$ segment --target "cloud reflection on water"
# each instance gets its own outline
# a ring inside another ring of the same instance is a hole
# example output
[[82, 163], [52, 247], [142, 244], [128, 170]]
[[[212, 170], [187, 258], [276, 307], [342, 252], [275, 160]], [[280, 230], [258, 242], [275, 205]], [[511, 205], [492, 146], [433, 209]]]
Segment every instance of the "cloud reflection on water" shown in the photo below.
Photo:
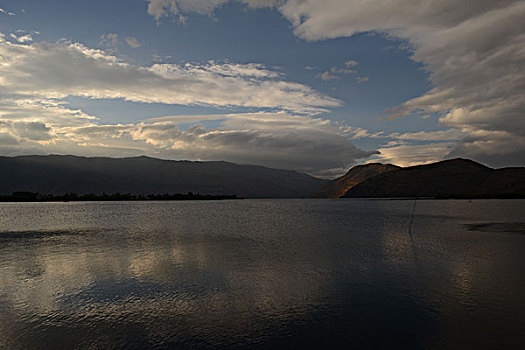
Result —
[[[8, 339], [5, 348], [42, 347], [56, 340], [64, 347], [114, 346], [119, 347], [186, 346], [269, 346], [282, 347], [300, 342], [322, 345], [387, 345], [391, 333], [409, 347], [425, 344], [444, 345], [436, 332], [443, 332], [453, 341], [474, 336], [477, 331], [461, 324], [466, 319], [482, 327], [520, 319], [516, 310], [523, 306], [519, 293], [520, 248], [524, 244], [521, 236], [486, 233], [474, 236], [464, 227], [465, 216], [474, 221], [486, 218], [493, 202], [479, 204], [471, 215], [462, 203], [425, 201], [414, 221], [412, 240], [406, 231], [412, 203], [407, 201], [246, 201], [203, 203], [133, 203], [54, 205], [43, 207], [51, 215], [32, 222], [36, 230], [23, 232], [29, 221], [8, 221], [11, 214], [30, 219], [41, 204], [2, 206], [0, 223], [11, 230], [0, 233], [0, 308], [5, 311], [0, 319], [0, 338]], [[519, 216], [519, 202], [504, 202], [507, 216]], [[462, 338], [457, 336], [457, 327], [466, 331]], [[508, 332], [516, 331], [522, 327], [518, 322]], [[508, 289], [497, 289], [504, 281]], [[496, 334], [506, 334], [503, 328]]]

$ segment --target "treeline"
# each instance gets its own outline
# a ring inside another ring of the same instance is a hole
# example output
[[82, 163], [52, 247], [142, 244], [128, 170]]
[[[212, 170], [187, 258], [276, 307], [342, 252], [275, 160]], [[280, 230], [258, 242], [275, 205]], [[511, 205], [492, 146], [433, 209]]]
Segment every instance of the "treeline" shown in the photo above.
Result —
[[100, 195], [94, 194], [93, 193], [80, 195], [74, 192], [70, 192], [63, 195], [44, 194], [29, 192], [15, 192], [10, 195], [6, 195], [0, 196], [0, 202], [58, 202], [81, 201], [155, 201], [178, 200], [221, 200], [238, 199], [236, 194], [230, 195], [202, 195], [198, 193], [189, 192], [186, 194], [158, 194], [140, 195], [128, 193], [123, 194], [119, 193], [108, 194], [104, 193]]

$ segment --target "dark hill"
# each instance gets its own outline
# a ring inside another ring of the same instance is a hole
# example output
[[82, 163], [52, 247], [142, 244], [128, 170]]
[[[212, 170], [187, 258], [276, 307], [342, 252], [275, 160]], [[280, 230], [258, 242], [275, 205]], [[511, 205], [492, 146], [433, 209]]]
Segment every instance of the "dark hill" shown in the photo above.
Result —
[[305, 197], [322, 187], [326, 181], [293, 171], [272, 169], [259, 166], [241, 165], [225, 162], [199, 162], [163, 160], [146, 157], [124, 158], [93, 158], [51, 155], [53, 156], [42, 156], [0, 157], [0, 194], [10, 194], [14, 192], [25, 191], [59, 195], [69, 192], [75, 192], [79, 194], [92, 193], [98, 194], [105, 193], [161, 194], [187, 193], [191, 192], [206, 195], [220, 195], [235, 194], [240, 197], [249, 198], [280, 198]]
[[454, 159], [430, 164], [403, 168], [390, 172], [377, 175], [353, 187], [346, 192], [345, 197], [362, 198], [416, 197], [469, 198], [483, 197], [487, 198], [496, 197], [512, 197], [525, 196], [525, 168], [514, 168], [492, 169], [470, 160], [462, 159]]
[[344, 196], [347, 191], [351, 188], [368, 179], [380, 174], [394, 170], [400, 169], [400, 167], [389, 164], [372, 163], [370, 164], [359, 165], [353, 167], [344, 175], [327, 183], [324, 187], [313, 195], [314, 198], [338, 198]]

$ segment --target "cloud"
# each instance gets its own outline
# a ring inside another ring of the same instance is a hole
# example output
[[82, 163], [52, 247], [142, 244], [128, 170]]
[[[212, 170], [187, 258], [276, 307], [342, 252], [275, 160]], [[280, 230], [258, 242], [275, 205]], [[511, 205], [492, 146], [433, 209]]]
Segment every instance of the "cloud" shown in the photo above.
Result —
[[240, 0], [243, 1], [241, 2], [245, 4], [250, 8], [273, 7], [276, 6], [283, 4], [285, 2], [282, 0]]
[[[392, 37], [407, 40], [413, 53], [412, 59], [423, 64], [430, 73], [430, 80], [436, 87], [424, 94], [388, 111], [390, 119], [413, 114], [427, 115], [439, 113], [441, 123], [468, 133], [469, 137], [460, 140], [452, 154], [472, 157], [480, 160], [495, 161], [489, 154], [507, 155], [521, 159], [521, 166], [525, 161], [525, 151], [522, 147], [525, 134], [525, 68], [525, 2], [517, 0], [460, 2], [447, 0], [424, 1], [412, 0], [384, 1], [380, 0], [361, 1], [357, 0], [289, 0], [277, 7], [292, 24], [296, 35], [307, 40], [319, 40], [349, 36], [365, 32], [380, 32]], [[507, 135], [507, 142], [501, 142], [501, 134]]]
[[46, 127], [43, 123], [37, 122], [14, 122], [10, 121], [0, 120], [0, 130], [4, 131], [4, 134], [8, 134], [14, 138], [18, 138], [25, 139], [33, 141], [38, 141], [49, 140], [50, 138], [49, 132], [50, 128]]
[[[187, 18], [181, 15], [184, 13], [196, 13], [202, 15], [212, 15], [215, 10], [231, 0], [145, 0], [149, 3], [147, 11], [149, 15], [153, 16], [157, 21], [164, 17], [174, 16], [179, 18], [179, 22], [185, 24]], [[253, 9], [267, 7], [276, 7], [284, 4], [286, 0], [235, 0], [240, 2], [248, 7]]]
[[132, 65], [102, 51], [90, 49], [78, 43], [63, 42], [54, 44], [42, 42], [25, 45], [19, 45], [2, 41], [0, 45], [0, 54], [4, 60], [0, 68], [0, 83], [3, 90], [2, 98], [13, 96], [46, 99], [60, 99], [70, 96], [93, 98], [122, 99], [135, 102], [195, 105], [251, 107], [260, 108], [274, 108], [303, 113], [319, 113], [331, 107], [340, 106], [340, 101], [317, 92], [308, 86], [283, 80], [280, 73], [270, 70], [260, 64], [242, 64], [209, 62], [204, 64], [157, 64], [147, 67]]
[[189, 13], [187, 12], [197, 13], [203, 15], [208, 15], [212, 14], [214, 10], [230, 0], [147, 0], [149, 1], [147, 12], [151, 15], [158, 21], [163, 17], [167, 17], [171, 15], [176, 15], [178, 16], [182, 13]]
[[5, 14], [11, 16], [15, 16], [16, 14], [12, 12], [9, 12], [1, 8], [0, 9], [0, 14]]
[[[329, 71], [326, 71], [322, 73], [317, 74], [316, 77], [321, 79], [325, 81], [337, 80], [341, 79], [340, 75], [348, 74], [352, 74], [356, 73], [356, 71], [351, 69], [345, 68], [339, 68], [335, 66], [332, 66]], [[311, 70], [314, 68], [310, 67], [309, 68], [305, 68]]]
[[387, 137], [394, 138], [400, 140], [426, 141], [437, 141], [458, 140], [464, 137], [464, 133], [456, 129], [448, 129], [448, 130], [425, 132], [426, 131], [399, 134], [401, 133], [394, 133], [387, 136]]
[[343, 125], [339, 126], [340, 131], [352, 140], [356, 140], [364, 138], [384, 138], [389, 137], [391, 136], [386, 136], [385, 137], [384, 132], [371, 132], [367, 130], [362, 128]]
[[345, 62], [345, 66], [348, 67], [354, 67], [358, 66], [358, 62], [353, 60], [348, 60], [350, 61]]
[[[147, 12], [156, 19], [157, 23], [164, 17], [174, 16], [182, 24], [186, 24], [187, 17], [183, 16], [184, 13], [196, 13], [202, 15], [210, 15], [218, 8], [230, 1], [231, 0], [147, 0], [148, 4]], [[280, 6], [285, 2], [282, 0], [238, 0], [249, 8], [256, 8]]]
[[[294, 33], [299, 37], [310, 41], [352, 36], [359, 33], [383, 33], [389, 37], [407, 41], [406, 47], [413, 52], [411, 58], [415, 61], [421, 63], [430, 74], [430, 80], [434, 88], [423, 94], [387, 111], [389, 119], [393, 119], [414, 114], [423, 117], [436, 114], [440, 116], [440, 123], [460, 130], [469, 136], [460, 140], [452, 154], [472, 157], [489, 163], [498, 160], [489, 154], [497, 154], [503, 157], [519, 157], [525, 165], [525, 150], [521, 149], [525, 135], [525, 53], [525, 2], [521, 0], [482, 0], [462, 2], [447, 0], [422, 1], [418, 0], [398, 0], [394, 1], [372, 0], [284, 0], [273, 1], [241, 1], [251, 7], [274, 6], [292, 23]], [[322, 80], [337, 80], [335, 73], [328, 71], [318, 75]], [[219, 5], [213, 1], [206, 1], [207, 5], [203, 7], [208, 14]], [[510, 142], [500, 142], [499, 137], [504, 133]], [[347, 68], [355, 67], [357, 62], [349, 59]], [[368, 77], [356, 78], [358, 83], [366, 82]]]
[[[199, 123], [182, 132], [173, 122], [178, 122], [178, 117], [153, 120], [153, 124], [143, 124], [133, 133], [134, 137], [152, 144], [172, 147], [179, 152], [186, 152], [193, 159], [228, 159], [238, 163], [257, 163], [272, 167], [293, 169], [315, 174], [326, 169], [339, 167], [346, 168], [357, 159], [369, 157], [370, 153], [358, 149], [327, 120], [289, 114], [282, 112], [278, 113], [260, 113], [223, 115], [218, 117], [224, 118], [219, 128], [207, 129]], [[218, 116], [211, 116], [215, 120]], [[172, 142], [178, 140], [177, 144]]]
[[495, 167], [514, 166], [523, 166], [523, 159], [525, 152], [525, 137], [519, 137], [507, 131], [493, 131], [477, 130], [471, 132], [465, 137], [461, 141], [447, 156], [447, 158], [462, 157], [475, 158], [484, 163], [489, 164]]
[[20, 43], [28, 43], [33, 41], [33, 40], [32, 36], [28, 34], [24, 35], [17, 36], [11, 32], [10, 37]]
[[186, 26], [187, 24], [188, 17], [181, 14], [179, 14], [178, 21], [182, 26]]
[[117, 47], [119, 42], [119, 35], [115, 33], [106, 33], [108, 34], [103, 34], [100, 36], [100, 40], [99, 45], [104, 47], [113, 48]]
[[369, 78], [365, 76], [366, 77], [357, 77], [356, 80], [357, 83], [364, 83], [369, 81]]
[[415, 145], [407, 145], [402, 142], [394, 142], [385, 147], [378, 149], [379, 154], [372, 159], [368, 161], [370, 163], [379, 161], [385, 163], [389, 163], [401, 166], [410, 166], [435, 162], [442, 160], [448, 155], [456, 144], [451, 142], [445, 143], [435, 143]]
[[344, 68], [340, 68], [333, 66], [335, 67], [331, 67], [330, 72], [334, 74], [352, 74], [356, 73], [356, 71], [351, 69]]
[[11, 134], [3, 132], [0, 132], [0, 147], [4, 147], [7, 145], [17, 145], [18, 143], [17, 141]]
[[[223, 160], [297, 170], [320, 175], [333, 174], [335, 169], [346, 170], [352, 163], [373, 153], [357, 149], [340, 129], [329, 121], [314, 115], [332, 107], [341, 105], [340, 101], [319, 93], [305, 85], [286, 81], [284, 75], [261, 64], [215, 63], [157, 64], [150, 66], [133, 65], [105, 52], [69, 42], [49, 43], [42, 42], [23, 44], [8, 42], [0, 38], [0, 55], [4, 60], [0, 68], [0, 154], [7, 155], [56, 153], [81, 155], [120, 156], [147, 155], [169, 159]], [[104, 124], [81, 110], [74, 110], [63, 100], [71, 95], [94, 99], [119, 99], [139, 103], [155, 103], [216, 106], [221, 108], [246, 107], [265, 110], [255, 113], [210, 115], [206, 116], [177, 116], [144, 120], [138, 123]]]
[[342, 79], [340, 77], [333, 74], [329, 71], [325, 71], [325, 72], [317, 74], [316, 77], [321, 79], [325, 81], [329, 81]]
[[[256, 113], [184, 117], [178, 116], [152, 119], [133, 124], [101, 125], [86, 121], [80, 125], [62, 127], [56, 124], [51, 128], [40, 122], [16, 122], [0, 120], [0, 146], [9, 143], [18, 145], [16, 153], [11, 147], [9, 154], [21, 154], [72, 153], [82, 155], [131, 156], [144, 154], [169, 159], [226, 160], [244, 164], [255, 164], [278, 168], [298, 170], [315, 175], [325, 175], [328, 170], [336, 168], [342, 173], [358, 159], [366, 158], [375, 152], [363, 151], [357, 148], [327, 120], [283, 112], [271, 113], [260, 112]], [[204, 126], [206, 122], [211, 120], [219, 121], [218, 126], [211, 128]], [[192, 120], [191, 126], [184, 129], [179, 125]], [[5, 149], [0, 147], [0, 151], [5, 153]]]
[[141, 44], [136, 38], [132, 37], [126, 37], [124, 40], [130, 47], [134, 49], [140, 47], [141, 45]]
[[364, 137], [372, 137], [385, 139], [386, 143], [378, 149], [379, 154], [375, 156], [369, 162], [381, 161], [403, 166], [410, 166], [420, 164], [425, 164], [443, 160], [443, 159], [450, 158], [456, 144], [465, 137], [466, 134], [456, 129], [451, 129], [435, 131], [429, 131], [383, 134], [385, 133], [370, 134], [368, 131], [357, 128], [349, 128], [344, 132], [350, 136], [355, 135], [350, 139], [352, 140]]

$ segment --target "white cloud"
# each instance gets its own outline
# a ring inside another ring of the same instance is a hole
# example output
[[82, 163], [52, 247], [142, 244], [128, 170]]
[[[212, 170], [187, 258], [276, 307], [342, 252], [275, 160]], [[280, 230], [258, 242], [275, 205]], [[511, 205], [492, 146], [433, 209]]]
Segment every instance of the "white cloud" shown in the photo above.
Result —
[[18, 36], [12, 33], [11, 32], [10, 36], [12, 39], [20, 43], [28, 43], [33, 41], [33, 39], [31, 35], [27, 34]]
[[346, 67], [354, 67], [358, 66], [358, 62], [353, 60], [347, 60], [349, 61], [345, 62]]
[[33, 39], [31, 35], [22, 35], [17, 38], [17, 41], [20, 43], [28, 43], [32, 41], [33, 41]]
[[56, 99], [72, 96], [95, 98], [122, 99], [135, 102], [176, 104], [275, 108], [304, 113], [318, 113], [332, 107], [341, 105], [340, 101], [319, 93], [306, 85], [285, 81], [278, 72], [272, 71], [259, 64], [238, 64], [209, 62], [205, 64], [158, 64], [148, 67], [132, 65], [102, 51], [90, 49], [80, 44], [65, 42], [54, 44], [42, 42], [26, 45], [19, 45], [2, 41], [0, 45], [0, 53], [5, 61], [0, 67], [0, 84], [4, 90], [3, 97], [11, 95]]
[[334, 66], [329, 70], [334, 74], [352, 74], [356, 73], [356, 71], [351, 69], [343, 68], [339, 68]]
[[329, 71], [325, 71], [325, 72], [317, 74], [316, 77], [321, 79], [325, 81], [329, 81], [342, 79], [340, 77], [333, 74]]
[[206, 15], [212, 14], [214, 10], [230, 0], [147, 0], [149, 3], [147, 12], [151, 15], [158, 21], [163, 17], [166, 17], [170, 15], [179, 15], [182, 13], [186, 13], [191, 12]]
[[119, 35], [115, 33], [106, 33], [108, 34], [103, 34], [100, 36], [100, 40], [99, 45], [102, 46], [110, 48], [114, 48], [118, 46], [119, 40]]
[[356, 80], [357, 83], [364, 83], [369, 81], [369, 78], [365, 76], [363, 77], [357, 77]]
[[394, 133], [387, 136], [387, 137], [394, 138], [401, 140], [426, 141], [438, 141], [459, 140], [466, 135], [460, 131], [456, 129], [449, 129], [448, 130], [425, 132], [426, 131], [407, 133]]
[[[378, 137], [388, 140], [383, 146], [378, 149], [379, 154], [368, 162], [380, 161], [395, 164], [401, 166], [410, 166], [420, 164], [425, 164], [440, 161], [446, 158], [450, 158], [450, 153], [453, 151], [457, 141], [462, 140], [466, 134], [456, 129], [446, 129], [448, 130], [382, 134], [378, 135]], [[357, 129], [356, 136], [370, 137], [368, 134]]]
[[[469, 138], [461, 139], [453, 154], [472, 157], [482, 161], [494, 161], [487, 154], [511, 155], [521, 159], [520, 165], [525, 164], [525, 149], [515, 152], [525, 137], [525, 52], [525, 0], [483, 0], [460, 2], [453, 0], [397, 0], [393, 1], [375, 0], [285, 0], [281, 1], [255, 1], [252, 6], [275, 6], [292, 23], [295, 35], [307, 40], [320, 40], [341, 37], [348, 37], [358, 33], [373, 32], [385, 33], [389, 36], [407, 41], [407, 48], [413, 51], [412, 59], [422, 64], [430, 73], [430, 79], [435, 88], [388, 111], [390, 119], [418, 113], [423, 117], [436, 113], [441, 115], [440, 123], [469, 133]], [[335, 74], [327, 71], [318, 76], [327, 80], [337, 79]], [[497, 142], [500, 133], [507, 133], [510, 143]], [[218, 5], [212, 1], [207, 1], [206, 11], [211, 11]], [[357, 62], [349, 59], [347, 67], [355, 67]], [[359, 77], [356, 82], [365, 82], [368, 77]], [[494, 142], [489, 142], [490, 135], [495, 136]], [[491, 151], [487, 147], [501, 147]], [[483, 143], [483, 147], [472, 147]]]
[[141, 44], [136, 38], [132, 37], [127, 37], [123, 40], [132, 48], [137, 48], [141, 46]]
[[[164, 17], [175, 16], [181, 24], [186, 24], [187, 17], [183, 16], [184, 13], [195, 13], [203, 15], [210, 15], [218, 8], [231, 0], [145, 0], [149, 3], [148, 6], [147, 12], [159, 22], [160, 19]], [[285, 2], [282, 0], [237, 0], [244, 4], [249, 8], [257, 8], [279, 6]]]
[[[422, 63], [431, 74], [431, 80], [436, 88], [421, 96], [410, 100], [389, 112], [391, 119], [417, 113], [424, 115], [438, 113], [442, 115], [441, 123], [469, 132], [470, 138], [462, 139], [453, 154], [473, 157], [482, 161], [494, 161], [486, 155], [493, 153], [518, 157], [522, 166], [525, 161], [525, 149], [521, 148], [525, 134], [525, 52], [525, 1], [507, 0], [500, 1], [484, 0], [461, 2], [450, 0], [436, 0], [432, 1], [406, 0], [387, 1], [379, 0], [288, 0], [278, 8], [293, 24], [295, 34], [307, 40], [319, 40], [353, 35], [364, 32], [382, 32], [408, 41], [413, 52], [412, 59]], [[500, 143], [498, 137], [502, 132], [507, 134], [508, 142]]]
[[385, 163], [389, 163], [404, 167], [435, 162], [442, 160], [449, 154], [455, 145], [456, 144], [451, 142], [445, 143], [435, 143], [416, 145], [408, 145], [401, 142], [395, 142], [393, 143], [389, 143], [389, 145], [378, 149], [379, 154], [372, 159], [368, 161], [370, 163], [379, 161]]
[[[158, 64], [147, 67], [132, 65], [103, 51], [68, 42], [19, 44], [0, 40], [0, 56], [4, 57], [0, 70], [0, 87], [3, 93], [0, 97], [0, 154], [7, 155], [52, 153], [86, 155], [127, 156], [144, 154], [170, 159], [224, 160], [298, 170], [316, 174], [325, 174], [328, 169], [345, 169], [358, 159], [365, 158], [371, 154], [356, 148], [344, 134], [327, 120], [314, 117], [315, 113], [340, 105], [340, 101], [321, 94], [306, 85], [285, 81], [283, 75], [260, 64], [217, 63], [212, 61], [204, 64]], [[194, 105], [198, 104], [225, 107], [238, 106], [277, 110], [272, 112], [202, 116], [180, 116], [152, 119], [136, 123], [106, 125], [81, 110], [74, 110], [62, 100], [70, 95], [94, 99], [122, 99], [134, 102]], [[206, 126], [210, 120], [214, 120], [213, 127]]]
[[16, 14], [12, 12], [9, 12], [1, 8], [0, 7], [0, 12], [1, 14], [5, 14], [11, 16], [15, 16]]
[[339, 126], [339, 128], [342, 133], [346, 135], [352, 140], [356, 140], [364, 138], [384, 138], [389, 137], [391, 136], [386, 136], [385, 137], [384, 132], [371, 132], [367, 130], [362, 128], [343, 125]]
[[[337, 80], [341, 79], [341, 75], [348, 74], [352, 74], [356, 73], [356, 71], [351, 69], [345, 68], [339, 68], [335, 66], [333, 66], [329, 70], [322, 73], [317, 74], [316, 77], [321, 79], [325, 81]], [[310, 67], [310, 69], [308, 70], [314, 69]]]

